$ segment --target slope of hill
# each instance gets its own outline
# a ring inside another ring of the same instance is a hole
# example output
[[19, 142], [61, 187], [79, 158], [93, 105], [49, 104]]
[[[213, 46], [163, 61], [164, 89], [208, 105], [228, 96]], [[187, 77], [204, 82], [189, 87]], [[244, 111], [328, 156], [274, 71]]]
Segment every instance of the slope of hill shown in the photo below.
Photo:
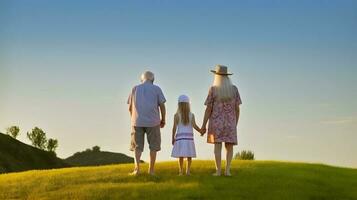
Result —
[[96, 166], [101, 165], [116, 164], [129, 163], [133, 163], [134, 159], [133, 158], [121, 153], [108, 152], [102, 151], [84, 151], [82, 152], [78, 152], [71, 156], [65, 159], [66, 160], [64, 161], [73, 166]]
[[7, 135], [0, 133], [0, 173], [22, 171], [34, 169], [46, 169], [66, 167], [70, 166], [62, 160], [58, 158], [52, 153], [45, 151], [39, 149], [23, 143]]
[[[172, 200], [177, 199], [270, 199], [278, 200], [283, 199], [293, 200], [298, 199], [357, 199], [357, 169], [340, 168], [317, 164], [294, 163], [263, 161], [233, 161], [232, 166], [233, 177], [212, 177], [214, 166], [213, 161], [201, 161], [193, 160], [191, 177], [183, 176], [177, 176], [177, 162], [171, 162], [157, 163], [157, 176], [150, 176], [146, 173], [137, 177], [127, 175], [132, 169], [132, 165], [126, 164], [95, 167], [80, 167], [51, 170], [20, 172], [0, 175], [0, 199], [79, 199], [107, 199], [168, 199]], [[143, 172], [147, 171], [147, 164], [143, 164]]]

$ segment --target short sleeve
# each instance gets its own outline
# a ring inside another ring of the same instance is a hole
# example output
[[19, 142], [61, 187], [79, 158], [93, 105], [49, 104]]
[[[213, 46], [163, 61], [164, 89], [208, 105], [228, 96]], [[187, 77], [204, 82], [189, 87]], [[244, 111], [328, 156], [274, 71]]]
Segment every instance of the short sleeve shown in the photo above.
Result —
[[214, 98], [213, 92], [213, 88], [212, 86], [209, 90], [209, 92], [205, 102], [204, 105], [212, 107], [213, 106]]
[[235, 86], [234, 85], [236, 95], [235, 93], [235, 100], [236, 104], [241, 105], [242, 104], [242, 100], [241, 99], [240, 94], [237, 87]]
[[164, 95], [161, 89], [161, 88], [158, 87], [158, 104], [161, 104], [166, 102], [165, 96]]

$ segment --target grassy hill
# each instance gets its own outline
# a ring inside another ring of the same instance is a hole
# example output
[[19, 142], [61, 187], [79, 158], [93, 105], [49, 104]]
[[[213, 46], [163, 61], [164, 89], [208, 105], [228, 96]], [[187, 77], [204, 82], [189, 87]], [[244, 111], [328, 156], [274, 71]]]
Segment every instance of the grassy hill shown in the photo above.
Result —
[[0, 133], [0, 173], [9, 172], [22, 171], [34, 169], [46, 169], [66, 167], [70, 166], [62, 160], [58, 158], [52, 153], [45, 151], [39, 149], [23, 143], [7, 135]]
[[[132, 168], [132, 164], [111, 165], [96, 167], [82, 167], [14, 173], [0, 175], [0, 199], [79, 199], [106, 199], [193, 199], [279, 199], [352, 199], [357, 199], [357, 169], [340, 168], [317, 164], [294, 163], [263, 161], [233, 161], [232, 166], [233, 177], [212, 177], [214, 166], [213, 161], [201, 161], [193, 160], [192, 176], [177, 176], [177, 162], [171, 162], [157, 163], [157, 176], [151, 177], [146, 174], [135, 177], [128, 175]], [[148, 164], [143, 164], [145, 171]]]
[[71, 156], [65, 159], [65, 161], [69, 164], [73, 166], [96, 166], [101, 165], [116, 164], [129, 163], [133, 163], [134, 159], [133, 158], [121, 153], [108, 152], [102, 151], [93, 151], [89, 150], [89, 151], [78, 152]]

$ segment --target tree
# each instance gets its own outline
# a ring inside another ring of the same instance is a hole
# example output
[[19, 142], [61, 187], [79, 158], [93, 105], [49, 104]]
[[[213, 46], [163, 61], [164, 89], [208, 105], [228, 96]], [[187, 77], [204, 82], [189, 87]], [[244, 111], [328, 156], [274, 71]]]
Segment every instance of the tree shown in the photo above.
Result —
[[10, 127], [9, 127], [6, 129], [6, 133], [12, 137], [16, 139], [19, 134], [20, 129], [19, 128], [18, 126], [12, 126]]
[[55, 154], [55, 151], [58, 146], [58, 141], [59, 140], [50, 138], [49, 140], [48, 138], [47, 145], [47, 151], [54, 152]]
[[46, 135], [46, 133], [41, 129], [37, 127], [34, 127], [31, 132], [27, 132], [27, 136], [28, 138], [32, 143], [32, 145], [40, 149], [45, 150], [47, 142]]
[[243, 160], [254, 160], [254, 153], [251, 151], [244, 150], [235, 154], [234, 159]]
[[100, 152], [100, 147], [98, 146], [94, 146], [93, 148], [92, 146], [92, 151], [95, 152]]

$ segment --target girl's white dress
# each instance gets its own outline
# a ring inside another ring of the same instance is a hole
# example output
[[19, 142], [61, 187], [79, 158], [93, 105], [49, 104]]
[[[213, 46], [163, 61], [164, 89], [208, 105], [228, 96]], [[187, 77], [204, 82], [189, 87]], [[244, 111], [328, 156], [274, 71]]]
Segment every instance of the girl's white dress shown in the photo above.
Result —
[[175, 158], [184, 157], [196, 157], [196, 153], [195, 148], [193, 133], [192, 120], [193, 116], [191, 112], [190, 114], [190, 122], [186, 125], [185, 125], [181, 123], [181, 118], [179, 115], [179, 123], [178, 123], [175, 137], [175, 141], [172, 152], [171, 156]]

